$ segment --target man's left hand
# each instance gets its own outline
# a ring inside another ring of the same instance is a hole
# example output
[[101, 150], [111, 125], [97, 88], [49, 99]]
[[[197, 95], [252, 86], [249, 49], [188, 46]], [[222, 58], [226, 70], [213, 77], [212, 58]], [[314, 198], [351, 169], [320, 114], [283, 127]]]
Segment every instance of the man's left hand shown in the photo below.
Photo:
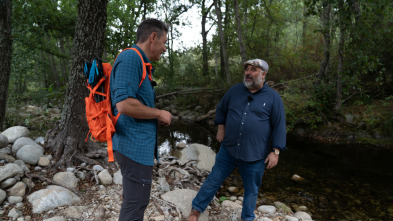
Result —
[[273, 152], [271, 152], [268, 156], [266, 160], [265, 161], [265, 165], [267, 162], [267, 164], [266, 168], [269, 169], [271, 169], [277, 165], [279, 160], [279, 155], [278, 155]]

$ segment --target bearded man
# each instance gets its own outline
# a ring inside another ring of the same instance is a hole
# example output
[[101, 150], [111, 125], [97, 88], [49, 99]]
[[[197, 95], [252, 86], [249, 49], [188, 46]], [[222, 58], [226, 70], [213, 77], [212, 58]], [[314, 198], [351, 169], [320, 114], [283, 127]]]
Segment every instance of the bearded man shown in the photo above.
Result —
[[276, 166], [278, 162], [280, 151], [286, 150], [286, 128], [285, 115], [283, 103], [279, 94], [265, 83], [265, 78], [269, 69], [268, 63], [260, 59], [253, 59], [244, 63], [244, 82], [232, 86], [226, 93], [217, 107], [215, 123], [218, 127], [216, 138], [221, 144], [220, 149], [216, 156], [215, 164], [212, 170], [196, 196], [192, 202], [192, 209], [188, 221], [197, 221], [200, 213], [204, 211], [226, 178], [237, 168], [241, 176], [244, 189], [244, 196], [242, 212], [241, 216], [242, 220], [254, 220], [255, 216], [254, 212], [258, 195], [258, 190], [262, 182], [262, 178], [265, 168], [270, 169]]

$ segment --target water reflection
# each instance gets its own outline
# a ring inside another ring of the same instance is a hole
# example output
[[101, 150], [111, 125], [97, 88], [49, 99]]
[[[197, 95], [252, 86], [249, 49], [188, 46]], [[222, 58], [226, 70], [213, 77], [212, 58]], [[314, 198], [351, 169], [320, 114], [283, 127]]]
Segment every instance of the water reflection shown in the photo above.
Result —
[[[288, 136], [288, 150], [280, 155], [280, 162], [276, 168], [266, 171], [264, 175], [258, 205], [263, 204], [271, 205], [276, 201], [280, 201], [293, 208], [302, 205], [307, 207], [314, 220], [393, 220], [393, 188], [392, 184], [393, 176], [393, 152], [384, 150], [378, 150], [356, 146], [344, 146], [324, 145], [294, 138]], [[160, 154], [170, 153], [176, 146], [177, 142], [198, 143], [211, 147], [216, 152], [220, 146], [215, 140], [215, 129], [197, 124], [176, 124], [169, 127], [160, 127], [158, 137]], [[235, 173], [227, 179], [226, 184], [231, 185], [235, 184], [241, 187], [241, 179]], [[291, 180], [292, 174], [298, 174], [307, 180], [303, 183], [298, 183]], [[222, 190], [219, 194], [225, 194]]]

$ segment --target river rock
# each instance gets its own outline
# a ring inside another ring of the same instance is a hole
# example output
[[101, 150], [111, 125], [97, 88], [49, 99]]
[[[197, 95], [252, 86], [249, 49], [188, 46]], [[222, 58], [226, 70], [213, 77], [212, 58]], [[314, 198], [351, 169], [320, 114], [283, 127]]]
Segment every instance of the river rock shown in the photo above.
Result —
[[66, 188], [54, 185], [50, 185], [45, 189], [40, 190], [30, 194], [27, 198], [29, 202], [33, 207], [33, 213], [41, 213], [55, 208], [60, 206], [73, 205], [77, 204], [83, 201], [76, 195], [67, 189]]
[[38, 161], [38, 165], [41, 166], [45, 167], [49, 165], [50, 164], [50, 160], [48, 158], [44, 157], [40, 157]]
[[243, 207], [237, 203], [233, 202], [229, 200], [224, 200], [221, 205], [221, 206], [226, 207], [233, 209], [238, 209]]
[[40, 157], [42, 157], [44, 152], [42, 148], [36, 147], [40, 145], [35, 144], [37, 145], [26, 145], [22, 147], [17, 151], [16, 155], [17, 159], [23, 160], [26, 163], [32, 165], [36, 165]]
[[118, 170], [118, 171], [114, 173], [113, 178], [113, 183], [116, 184], [122, 185], [122, 177], [121, 170]]
[[293, 214], [293, 212], [290, 207], [289, 207], [283, 203], [281, 202], [274, 202], [275, 207], [280, 211], [285, 214], [287, 215], [292, 214]]
[[27, 137], [20, 137], [22, 138], [18, 138], [13, 144], [12, 147], [12, 151], [13, 153], [17, 153], [19, 149], [23, 147], [23, 146], [30, 145], [34, 146], [42, 150], [42, 152], [44, 152], [44, 148], [32, 140], [31, 138]]
[[7, 195], [5, 191], [1, 189], [0, 190], [0, 204], [6, 199]]
[[7, 146], [9, 142], [7, 136], [6, 136], [2, 134], [0, 134], [0, 148], [3, 148]]
[[186, 147], [186, 143], [184, 142], [180, 142], [176, 144], [176, 147], [180, 149], [184, 149]]
[[98, 175], [98, 178], [101, 184], [105, 185], [109, 185], [112, 184], [112, 176], [110, 174], [107, 169], [102, 170]]
[[228, 187], [228, 191], [232, 193], [236, 193], [239, 192], [239, 188], [237, 187], [235, 187], [231, 186], [233, 187]]
[[301, 183], [305, 181], [305, 179], [300, 176], [296, 174], [294, 174], [291, 178], [292, 180], [297, 182]]
[[7, 200], [11, 205], [15, 204], [20, 203], [23, 201], [23, 197], [21, 196], [9, 196], [7, 199]]
[[257, 209], [257, 210], [265, 215], [270, 215], [268, 216], [274, 215], [275, 211], [276, 213], [276, 208], [275, 206], [267, 205], [261, 205], [263, 206], [259, 206]]
[[163, 177], [160, 177], [158, 181], [159, 185], [159, 186], [164, 193], [170, 191], [170, 187], [167, 181], [166, 180], [165, 176], [161, 176]]
[[7, 146], [4, 147], [0, 149], [0, 153], [9, 154], [7, 155], [11, 154], [11, 147], [7, 145]]
[[6, 191], [8, 196], [21, 196], [21, 197], [25, 196], [26, 192], [26, 188], [27, 186], [24, 182], [20, 181], [18, 182]]
[[215, 162], [215, 156], [216, 156], [215, 152], [208, 147], [204, 145], [200, 144], [191, 144], [181, 151], [181, 155], [179, 160], [182, 164], [190, 160], [197, 160], [197, 168], [199, 169], [206, 170], [210, 172]]
[[0, 153], [0, 160], [4, 160], [8, 162], [9, 163], [11, 163], [15, 161], [15, 158], [9, 155], [4, 153]]
[[284, 220], [289, 221], [299, 221], [299, 219], [298, 218], [287, 215], [286, 215]]
[[61, 184], [61, 185], [69, 188], [73, 188], [77, 187], [79, 180], [74, 174], [75, 173], [69, 172], [59, 172], [53, 176], [53, 181], [56, 183]]
[[[178, 209], [179, 207], [181, 214], [182, 212], [183, 217], [188, 217], [191, 211], [191, 207], [192, 201], [195, 197], [197, 193], [196, 191], [187, 189], [178, 189], [171, 191], [160, 196], [164, 200], [174, 204]], [[205, 210], [199, 217], [198, 221], [208, 221], [208, 218], [209, 214], [208, 210]]]
[[18, 138], [23, 137], [27, 137], [30, 133], [30, 132], [27, 127], [19, 126], [15, 126], [11, 127], [2, 132], [2, 135], [4, 135], [8, 138], [8, 142], [10, 143], [14, 143]]
[[308, 220], [312, 220], [311, 216], [307, 213], [302, 211], [298, 211], [300, 212], [296, 212], [293, 216], [300, 220], [304, 221]]
[[44, 221], [67, 221], [67, 219], [63, 217], [59, 216], [55, 216], [47, 219], [42, 220]]
[[0, 166], [0, 182], [8, 178], [13, 177], [17, 175], [21, 177], [25, 174], [24, 173], [21, 167], [20, 168], [17, 164], [11, 163], [9, 163], [4, 166]]
[[1, 183], [0, 187], [1, 189], [5, 189], [15, 184], [17, 181], [15, 178], [11, 177], [12, 178], [8, 178]]
[[15, 220], [22, 216], [23, 215], [21, 211], [15, 208], [14, 208], [10, 210], [8, 214], [8, 217], [10, 217], [14, 220]]
[[34, 142], [38, 144], [43, 145], [45, 144], [45, 138], [43, 137], [39, 137], [34, 140]]
[[23, 171], [29, 173], [27, 172], [31, 172], [30, 171], [26, 164], [21, 160], [15, 160], [13, 163], [17, 165], [21, 168], [22, 168]]

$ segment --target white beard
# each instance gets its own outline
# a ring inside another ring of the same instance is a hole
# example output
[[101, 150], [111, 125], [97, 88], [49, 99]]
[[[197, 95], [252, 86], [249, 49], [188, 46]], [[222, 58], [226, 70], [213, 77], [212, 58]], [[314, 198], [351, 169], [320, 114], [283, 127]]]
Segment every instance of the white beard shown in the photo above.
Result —
[[256, 90], [260, 89], [262, 84], [263, 84], [262, 72], [255, 78], [251, 78], [250, 77], [251, 81], [246, 81], [247, 77], [245, 76], [244, 75], [244, 79], [243, 81], [245, 86], [250, 90]]

